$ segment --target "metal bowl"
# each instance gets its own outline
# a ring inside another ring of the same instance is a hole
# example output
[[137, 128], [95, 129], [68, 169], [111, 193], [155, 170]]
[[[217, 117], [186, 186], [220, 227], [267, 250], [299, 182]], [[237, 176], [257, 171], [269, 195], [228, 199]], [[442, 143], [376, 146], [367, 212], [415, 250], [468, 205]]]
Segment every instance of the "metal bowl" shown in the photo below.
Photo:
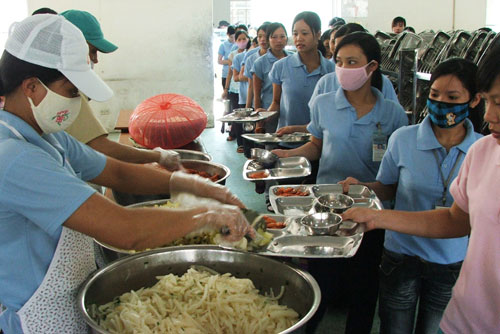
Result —
[[255, 160], [259, 163], [265, 168], [271, 167], [275, 165], [278, 162], [279, 158], [277, 155], [268, 150], [259, 148], [252, 148], [251, 151], [251, 158]]
[[87, 312], [88, 307], [93, 304], [100, 305], [111, 301], [124, 293], [144, 287], [150, 287], [156, 283], [156, 277], [172, 273], [178, 275], [184, 274], [190, 266], [195, 265], [205, 266], [220, 273], [230, 273], [237, 278], [248, 278], [252, 280], [256, 288], [263, 294], [271, 289], [277, 294], [284, 285], [285, 291], [279, 303], [292, 308], [299, 313], [299, 322], [281, 333], [291, 333], [305, 324], [315, 313], [320, 303], [321, 293], [318, 285], [314, 278], [306, 272], [270, 258], [250, 253], [225, 250], [212, 246], [199, 246], [195, 247], [181, 246], [167, 250], [155, 250], [128, 257], [115, 262], [91, 275], [81, 286], [78, 296], [78, 307], [84, 319], [91, 328], [91, 333], [108, 334]]
[[[206, 172], [212, 175], [217, 172], [221, 177], [216, 183], [223, 185], [225, 185], [226, 180], [230, 174], [230, 169], [224, 165], [216, 163], [209, 161], [195, 160], [191, 159], [181, 160], [182, 165], [186, 168], [196, 169], [197, 170]], [[133, 194], [121, 192], [113, 190], [113, 197], [117, 203], [123, 206], [127, 206], [132, 204], [164, 199], [170, 198], [169, 194], [146, 195], [138, 194]]]
[[250, 116], [253, 111], [254, 111], [253, 108], [235, 108], [237, 109], [233, 109], [233, 112], [236, 117], [246, 117]]
[[348, 209], [351, 208], [354, 203], [353, 198], [344, 194], [336, 193], [331, 194], [326, 194], [319, 197], [317, 203], [316, 207], [317, 211], [321, 212], [342, 213]]
[[311, 235], [333, 235], [338, 231], [339, 227], [342, 222], [342, 217], [338, 214], [327, 212], [321, 212], [308, 215], [302, 217], [300, 221], [310, 236]]
[[178, 149], [174, 149], [172, 150], [180, 154], [180, 159], [183, 160], [193, 160], [210, 161], [213, 159], [212, 158], [209, 154], [197, 151], [192, 150]]

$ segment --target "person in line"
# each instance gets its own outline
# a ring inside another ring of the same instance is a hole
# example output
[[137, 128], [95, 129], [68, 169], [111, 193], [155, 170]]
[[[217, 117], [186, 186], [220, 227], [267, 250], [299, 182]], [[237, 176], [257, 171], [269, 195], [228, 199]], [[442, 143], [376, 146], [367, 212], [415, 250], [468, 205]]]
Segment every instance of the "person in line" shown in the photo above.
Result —
[[256, 108], [253, 104], [254, 96], [253, 81], [253, 77], [251, 71], [253, 67], [255, 60], [264, 55], [265, 55], [269, 47], [267, 35], [267, 28], [270, 23], [266, 22], [259, 27], [257, 31], [258, 47], [254, 49], [247, 52], [244, 57], [243, 62], [243, 75], [248, 79], [248, 84], [247, 99], [245, 105], [246, 108]]
[[[381, 144], [386, 145], [387, 138], [397, 129], [408, 124], [408, 119], [402, 107], [393, 101], [385, 98], [380, 91], [382, 80], [380, 68], [381, 56], [380, 46], [372, 35], [364, 32], [357, 32], [346, 35], [337, 45], [334, 55], [336, 62], [336, 70], [342, 89], [323, 94], [314, 99], [311, 106], [311, 120], [307, 128], [312, 135], [311, 141], [298, 148], [289, 150], [272, 150], [280, 157], [304, 156], [312, 161], [319, 159], [319, 169], [316, 184], [332, 184], [354, 175], [374, 182], [380, 164], [382, 150], [374, 149], [373, 140], [375, 135], [383, 140]], [[309, 270], [315, 277], [325, 293], [321, 307], [314, 319], [308, 323], [308, 329], [312, 331], [325, 311], [328, 302], [338, 300], [336, 295], [347, 290], [348, 310], [346, 325], [346, 333], [370, 333], [374, 316], [378, 293], [378, 267], [381, 257], [384, 234], [379, 231], [375, 233], [365, 233], [359, 249], [355, 256], [349, 259], [341, 259], [318, 261], [308, 261]], [[342, 288], [335, 289], [338, 282], [343, 280]]]
[[218, 53], [218, 64], [223, 65], [222, 72], [222, 84], [223, 90], [226, 86], [226, 82], [229, 70], [230, 60], [229, 62], [228, 58], [230, 54], [233, 49], [235, 38], [235, 27], [231, 25], [227, 27], [227, 40], [222, 43], [219, 48]]
[[331, 60], [334, 64], [335, 62], [335, 61], [333, 57], [333, 53], [335, 49], [335, 35], [338, 30], [345, 25], [343, 24], [336, 24], [330, 29], [329, 40], [329, 48], [332, 54]]
[[[107, 100], [113, 95], [112, 91], [92, 70], [88, 61], [88, 45], [80, 30], [60, 15], [38, 14], [27, 18], [15, 25], [7, 41], [0, 62], [0, 95], [6, 97], [0, 116], [0, 239], [2, 246], [0, 253], [0, 302], [3, 306], [0, 316], [0, 327], [5, 334], [34, 333], [86, 333], [88, 328], [76, 306], [77, 291], [85, 279], [96, 269], [92, 246], [93, 238], [122, 249], [144, 249], [162, 246], [201, 227], [219, 228], [226, 226], [230, 229], [229, 238], [236, 239], [254, 232], [237, 206], [244, 206], [228, 189], [200, 177], [178, 171], [172, 173], [141, 165], [130, 164], [108, 157], [77, 141], [63, 130], [77, 118], [81, 102], [80, 92], [97, 101]], [[213, 198], [230, 205], [218, 205], [179, 209], [121, 207], [98, 193], [83, 181], [88, 181], [120, 190], [148, 194], [188, 192], [198, 196]]]
[[[332, 29], [337, 25], [345, 25], [346, 23], [344, 19], [339, 17], [333, 17], [329, 22], [329, 28]], [[333, 53], [333, 50], [332, 51]]]
[[[310, 104], [314, 99], [314, 98], [320, 94], [328, 92], [335, 91], [341, 87], [337, 76], [335, 72], [333, 72], [326, 75], [319, 80], [317, 84], [311, 97]], [[358, 24], [354, 23], [348, 23], [338, 29], [336, 33], [333, 35], [334, 45], [338, 44], [345, 36], [351, 33], [356, 32], [361, 32], [365, 31], [364, 27]], [[398, 99], [391, 81], [386, 75], [382, 75], [382, 87], [381, 91], [385, 98], [392, 100], [395, 102], [399, 103]]]
[[277, 111], [279, 119], [278, 122], [278, 133], [285, 133], [287, 127], [298, 125], [304, 126], [308, 124], [310, 120], [310, 112], [308, 104], [316, 84], [321, 77], [334, 71], [334, 64], [325, 59], [318, 50], [321, 24], [319, 16], [315, 13], [306, 11], [298, 14], [294, 19], [292, 28], [294, 43], [297, 49], [296, 53], [290, 56], [275, 62], [269, 74], [269, 77], [273, 84], [273, 99], [267, 111]]
[[460, 168], [458, 175], [451, 184], [450, 191], [454, 201], [450, 208], [440, 208], [418, 212], [391, 210], [374, 210], [363, 208], [350, 209], [343, 214], [343, 218], [361, 223], [367, 231], [382, 229], [428, 238], [456, 238], [469, 236], [468, 248], [449, 302], [444, 312], [438, 333], [498, 333], [500, 326], [499, 310], [500, 306], [500, 235], [500, 219], [498, 201], [500, 197], [500, 70], [500, 47], [494, 47], [485, 57], [478, 70], [477, 81], [479, 91], [486, 102], [484, 121], [489, 123], [490, 134], [478, 140], [470, 147]]
[[[162, 166], [171, 170], [176, 170], [180, 168], [180, 158], [177, 152], [170, 150], [165, 150], [159, 147], [152, 150], [137, 149], [131, 146], [122, 144], [108, 139], [108, 132], [104, 126], [96, 116], [91, 107], [87, 98], [82, 94], [81, 109], [75, 122], [66, 129], [67, 132], [81, 142], [106, 155], [122, 161], [140, 164], [157, 162]], [[111, 53], [117, 50], [117, 46], [105, 39], [99, 23], [95, 17], [89, 12], [78, 10], [67, 10], [60, 14], [81, 30], [87, 42], [89, 49], [89, 56], [91, 63], [91, 67], [98, 63], [98, 52], [106, 53]]]
[[[476, 86], [476, 65], [464, 59], [452, 58], [438, 65], [432, 73], [427, 104], [429, 113], [422, 123], [398, 129], [390, 138], [387, 151], [384, 156], [375, 182], [363, 183], [352, 177], [340, 182], [347, 193], [350, 184], [363, 184], [374, 190], [380, 200], [395, 200], [395, 210], [420, 211], [438, 208], [451, 207], [453, 200], [448, 187], [455, 178], [467, 152], [472, 144], [482, 136], [474, 131], [473, 123], [466, 117], [472, 112], [483, 113], [474, 109], [482, 101]], [[419, 237], [386, 230], [380, 273], [379, 312], [381, 333], [413, 333], [414, 327], [416, 333], [437, 334], [443, 312], [451, 297], [451, 293], [467, 250], [468, 236], [445, 239], [434, 239]]]
[[[244, 75], [240, 74], [242, 70], [242, 62], [245, 54], [251, 45], [250, 38], [244, 29], [236, 33], [236, 44], [238, 49], [232, 52], [230, 56], [231, 61], [232, 79], [238, 86], [238, 95], [237, 108], [244, 108], [246, 102], [248, 87], [248, 80]], [[238, 153], [243, 153], [243, 144], [242, 139], [243, 127], [242, 123], [233, 123], [229, 134], [232, 138], [236, 138], [237, 144], [238, 145], [237, 150]]]
[[394, 18], [392, 22], [392, 32], [396, 34], [403, 32], [406, 26], [406, 22], [405, 18], [401, 17], [402, 16], [398, 16]]
[[330, 34], [332, 30], [333, 29], [328, 29], [324, 31], [320, 38], [320, 43], [322, 43], [325, 49], [325, 54], [323, 55], [326, 59], [331, 60], [333, 55], [333, 51], [330, 48]]

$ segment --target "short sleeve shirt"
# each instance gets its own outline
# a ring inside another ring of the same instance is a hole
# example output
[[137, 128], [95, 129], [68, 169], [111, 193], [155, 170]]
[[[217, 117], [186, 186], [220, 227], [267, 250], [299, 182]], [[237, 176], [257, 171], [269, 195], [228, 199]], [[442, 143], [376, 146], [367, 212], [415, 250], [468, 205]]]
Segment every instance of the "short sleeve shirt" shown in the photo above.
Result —
[[275, 62], [269, 74], [272, 83], [280, 85], [282, 90], [280, 104], [278, 128], [290, 125], [305, 125], [309, 123], [310, 119], [310, 115], [308, 103], [318, 80], [323, 76], [330, 72], [334, 71], [334, 64], [323, 57], [320, 53], [320, 66], [310, 73], [307, 71], [306, 67], [302, 62], [298, 52]]
[[372, 88], [377, 100], [372, 110], [358, 120], [356, 111], [346, 98], [343, 89], [320, 95], [312, 102], [311, 121], [307, 127], [308, 131], [315, 137], [322, 140], [322, 151], [319, 163], [317, 182], [323, 184], [336, 183], [350, 176], [366, 182], [374, 182], [381, 162], [373, 162], [372, 155], [372, 137], [377, 128], [379, 122], [384, 135], [389, 136], [397, 129], [408, 124], [408, 119], [402, 107], [390, 100], [384, 99], [383, 95], [376, 89]]
[[[321, 78], [318, 82], [311, 97], [309, 104], [311, 104], [311, 102], [317, 95], [333, 91], [335, 91], [341, 87], [335, 72], [326, 75]], [[394, 89], [393, 83], [389, 80], [387, 76], [382, 75], [382, 93], [385, 98], [393, 101], [399, 104], [399, 101]]]
[[[246, 104], [248, 85], [248, 81], [240, 81], [239, 84], [239, 104]], [[243, 52], [236, 54], [233, 58], [232, 69], [237, 70], [235, 71], [240, 72], [243, 64], [242, 63], [244, 57], [246, 53], [247, 52]]]
[[[436, 205], [450, 207], [454, 201], [448, 190], [446, 194], [446, 202], [442, 204], [442, 197], [444, 186], [440, 171], [442, 172], [446, 181], [450, 176], [450, 183], [456, 176], [469, 148], [481, 135], [474, 132], [472, 124], [467, 118], [464, 123], [467, 130], [464, 140], [458, 145], [450, 149], [448, 153], [437, 140], [432, 129], [430, 118], [426, 117], [422, 123], [398, 129], [394, 132], [389, 140], [388, 148], [384, 156], [376, 179], [384, 184], [398, 184], [395, 200], [395, 209], [406, 211], [421, 211], [434, 209]], [[467, 249], [468, 237], [440, 239], [419, 237], [387, 230], [385, 234], [385, 248], [396, 253], [419, 257], [432, 263], [447, 264], [455, 263], [463, 260]], [[437, 162], [434, 152], [439, 157]]]
[[[233, 49], [234, 44], [230, 42], [226, 39], [220, 46], [218, 52], [219, 55], [222, 55], [224, 60], [228, 60], [230, 54]], [[223, 65], [222, 72], [222, 78], [227, 78], [229, 67], [228, 65]]]
[[86, 97], [82, 95], [82, 99], [81, 108], [78, 116], [71, 126], [66, 129], [66, 132], [73, 136], [79, 141], [86, 144], [96, 138], [107, 134], [108, 132], [97, 118], [94, 113]]
[[[234, 81], [234, 77], [232, 76], [231, 75], [231, 80], [229, 84], [229, 89], [228, 91], [232, 93], [239, 94], [239, 82]], [[237, 50], [231, 52], [228, 59], [232, 62], [233, 62], [234, 58], [238, 53]]]
[[21, 119], [10, 113], [0, 110], [0, 120], [15, 128], [26, 140], [21, 139], [5, 126], [0, 123], [0, 245], [0, 302], [8, 308], [0, 317], [0, 327], [7, 329], [20, 322], [15, 312], [21, 308], [41, 283], [51, 261], [62, 230], [62, 225], [95, 191], [84, 182], [96, 178], [103, 170], [106, 163], [105, 156], [93, 150], [62, 131], [57, 133], [39, 136], [35, 130]]
[[445, 333], [498, 333], [500, 328], [500, 190], [500, 147], [495, 138], [490, 135], [478, 140], [469, 150], [457, 177], [452, 184], [450, 191], [458, 207], [469, 214], [471, 230], [468, 250], [457, 281], [453, 289], [452, 297], [444, 313], [440, 326]]
[[[273, 90], [272, 83], [269, 77], [269, 74], [274, 64], [279, 59], [274, 56], [269, 49], [266, 54], [256, 60], [253, 65], [253, 69], [250, 71], [254, 74], [262, 81], [261, 88], [261, 104], [262, 108], [267, 108], [271, 105], [273, 97]], [[287, 56], [286, 51], [285, 54]]]

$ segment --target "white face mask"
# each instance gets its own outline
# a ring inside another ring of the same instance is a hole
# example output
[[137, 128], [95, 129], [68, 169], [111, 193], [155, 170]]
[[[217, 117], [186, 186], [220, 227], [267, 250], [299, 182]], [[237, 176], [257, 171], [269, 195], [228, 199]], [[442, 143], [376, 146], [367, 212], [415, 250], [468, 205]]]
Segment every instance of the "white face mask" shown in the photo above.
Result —
[[37, 107], [29, 97], [27, 98], [31, 106], [36, 122], [45, 134], [53, 133], [65, 130], [73, 123], [78, 116], [81, 106], [81, 97], [68, 98], [60, 95], [52, 91], [40, 81], [40, 82], [47, 90], [47, 94]]

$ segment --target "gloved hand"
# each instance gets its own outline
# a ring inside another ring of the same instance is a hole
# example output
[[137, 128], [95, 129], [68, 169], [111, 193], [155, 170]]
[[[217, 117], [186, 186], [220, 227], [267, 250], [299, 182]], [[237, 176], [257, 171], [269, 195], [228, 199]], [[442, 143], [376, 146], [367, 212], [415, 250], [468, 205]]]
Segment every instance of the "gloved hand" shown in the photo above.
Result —
[[172, 173], [169, 185], [171, 194], [185, 192], [193, 194], [198, 196], [216, 199], [217, 200], [225, 204], [235, 205], [241, 208], [245, 208], [245, 205], [239, 200], [237, 196], [230, 192], [228, 188], [213, 182], [206, 178], [204, 178], [198, 175], [188, 174], [181, 171], [177, 171]]
[[236, 241], [241, 239], [248, 234], [251, 238], [255, 238], [255, 231], [249, 224], [242, 212], [238, 207], [231, 205], [216, 205], [208, 207], [208, 211], [195, 215], [193, 219], [198, 228], [210, 227], [223, 232], [227, 231], [230, 233], [222, 233], [224, 238], [229, 241]]
[[182, 169], [182, 166], [180, 160], [180, 155], [179, 153], [172, 150], [166, 150], [159, 147], [157, 147], [152, 150], [160, 152], [160, 158], [158, 162], [161, 166], [167, 169], [167, 170], [174, 171], [181, 169]]

